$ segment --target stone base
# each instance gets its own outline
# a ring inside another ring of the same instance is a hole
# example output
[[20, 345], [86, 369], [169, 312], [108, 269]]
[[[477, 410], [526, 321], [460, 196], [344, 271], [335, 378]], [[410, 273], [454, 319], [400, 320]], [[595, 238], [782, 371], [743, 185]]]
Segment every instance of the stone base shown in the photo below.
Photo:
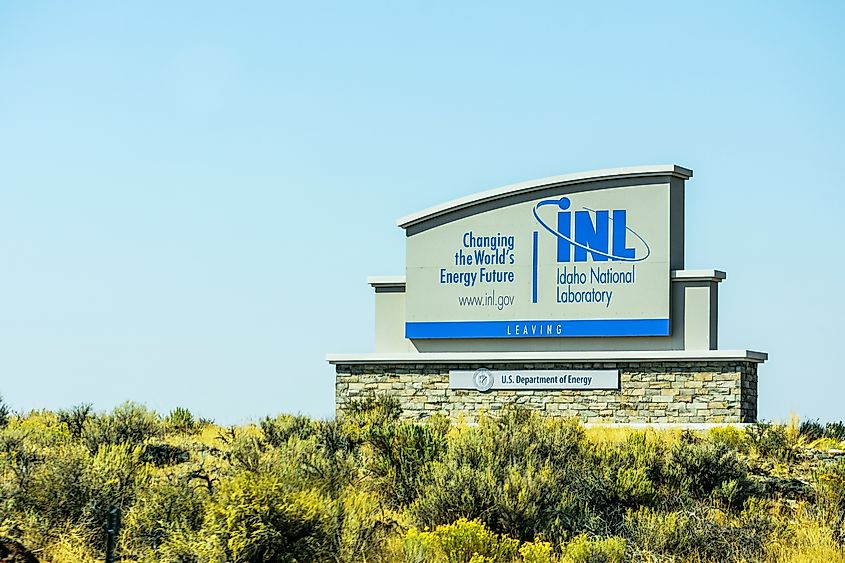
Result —
[[[482, 412], [493, 413], [515, 403], [552, 416], [578, 417], [582, 422], [599, 423], [749, 423], [757, 420], [757, 360], [732, 359], [702, 361], [546, 362], [541, 363], [499, 362], [470, 363], [354, 362], [332, 361], [336, 366], [336, 411], [340, 415], [350, 400], [376, 394], [396, 397], [400, 401], [403, 419], [419, 420], [440, 412], [454, 419], [474, 423]], [[621, 384], [619, 390], [500, 390], [483, 393], [475, 390], [454, 390], [449, 388], [449, 370], [473, 370], [482, 367], [494, 370], [536, 370], [619, 369]]]

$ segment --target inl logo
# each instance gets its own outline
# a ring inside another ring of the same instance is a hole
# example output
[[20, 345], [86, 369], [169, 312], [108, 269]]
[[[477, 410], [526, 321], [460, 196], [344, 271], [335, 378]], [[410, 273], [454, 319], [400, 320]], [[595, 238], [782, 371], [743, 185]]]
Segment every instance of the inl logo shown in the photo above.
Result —
[[[585, 207], [574, 212], [570, 210], [571, 202], [566, 196], [558, 199], [543, 200], [537, 203], [533, 211], [538, 223], [557, 238], [557, 262], [587, 262], [588, 256], [594, 261], [609, 261], [638, 262], [646, 259], [650, 254], [650, 248], [643, 238], [627, 226], [627, 210], [622, 209], [612, 210], [595, 210]], [[552, 228], [539, 214], [539, 208], [544, 206], [556, 206], [559, 210], [557, 214], [557, 229]], [[642, 243], [639, 253], [634, 247], [628, 246], [628, 232]]]
[[[557, 262], [586, 262], [589, 256], [595, 262], [613, 261], [630, 262], [639, 262], [648, 258], [652, 252], [645, 240], [627, 225], [628, 215], [625, 209], [607, 210], [596, 210], [585, 207], [574, 211], [570, 210], [571, 202], [566, 196], [555, 199], [542, 200], [535, 205], [533, 213], [539, 224], [547, 231], [556, 237]], [[538, 231], [533, 231], [532, 303], [538, 303], [538, 270], [539, 266]], [[540, 216], [539, 209], [546, 206], [553, 206], [557, 208], [557, 228], [554, 228]]]

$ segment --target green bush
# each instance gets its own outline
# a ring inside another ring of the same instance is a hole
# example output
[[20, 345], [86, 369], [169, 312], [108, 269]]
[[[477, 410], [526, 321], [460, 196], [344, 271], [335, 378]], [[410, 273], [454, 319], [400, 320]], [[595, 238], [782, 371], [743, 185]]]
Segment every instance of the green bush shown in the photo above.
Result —
[[717, 562], [759, 559], [764, 549], [771, 526], [769, 519], [752, 510], [748, 512], [749, 517], [745, 520], [733, 520], [729, 516], [702, 503], [694, 503], [686, 506], [680, 511], [669, 512], [647, 507], [628, 511], [623, 529], [636, 560], [652, 560], [656, 556], [677, 556], [711, 562]]
[[620, 520], [626, 508], [642, 505], [651, 505], [658, 501], [659, 495], [658, 489], [664, 472], [665, 444], [655, 433], [636, 431], [628, 435], [623, 443], [606, 445], [597, 449], [595, 464], [602, 469], [603, 484], [600, 489], [605, 492], [600, 508], [605, 512], [619, 512], [613, 520]]
[[181, 407], [177, 407], [168, 414], [164, 421], [164, 428], [169, 432], [187, 435], [194, 435], [202, 432], [203, 424], [194, 418], [193, 414], [188, 409]]
[[115, 408], [111, 413], [92, 416], [85, 420], [82, 431], [82, 440], [88, 448], [94, 455], [102, 445], [111, 445], [124, 444], [134, 447], [142, 444], [147, 440], [154, 437], [162, 437], [162, 426], [158, 415], [154, 412], [139, 404], [128, 402]]
[[[207, 507], [203, 524], [194, 547], [201, 559], [211, 554], [211, 560], [225, 560], [233, 563], [327, 561], [331, 560], [331, 538], [329, 532], [333, 514], [326, 508], [332, 506], [331, 501], [313, 490], [303, 491], [291, 491], [288, 485], [273, 475], [244, 472], [221, 483], [219, 492]], [[220, 540], [218, 544], [207, 545], [202, 538], [216, 538]]]
[[247, 432], [237, 432], [232, 427], [234, 437], [229, 443], [227, 457], [232, 465], [237, 469], [241, 469], [253, 472], [259, 472], [261, 468], [263, 455], [267, 448], [266, 443], [258, 436], [253, 433]]
[[146, 488], [152, 476], [152, 468], [140, 460], [144, 449], [140, 447], [131, 447], [128, 443], [102, 446], [88, 464], [83, 475], [83, 489], [89, 496], [83, 512], [83, 523], [99, 535], [98, 545], [105, 545], [105, 534], [103, 527], [108, 510], [114, 506], [124, 512], [132, 506], [138, 492]]
[[589, 503], [603, 496], [599, 471], [588, 457], [583, 430], [575, 421], [543, 419], [535, 413], [513, 410], [496, 419], [483, 419], [477, 428], [465, 429], [451, 436], [445, 453], [440, 459], [429, 464], [422, 478], [421, 493], [409, 509], [421, 525], [431, 527], [450, 523], [456, 518], [479, 519], [493, 531], [528, 541], [540, 533], [553, 540], [570, 532], [593, 528], [597, 517]]
[[82, 444], [65, 444], [51, 449], [33, 470], [29, 480], [20, 490], [17, 499], [16, 508], [25, 517], [30, 533], [45, 543], [67, 528], [75, 528], [88, 538], [92, 545], [102, 547], [105, 540], [103, 525], [108, 511], [112, 506], [126, 510], [132, 505], [137, 491], [144, 486], [150, 474], [147, 466], [140, 461], [141, 448], [131, 448], [127, 445], [103, 445], [94, 456]]
[[376, 562], [382, 560], [386, 562], [392, 560], [388, 551], [388, 541], [398, 528], [398, 524], [385, 512], [384, 507], [376, 494], [359, 490], [350, 486], [342, 492], [334, 501], [334, 513], [330, 536], [332, 544], [329, 550], [333, 557], [333, 561], [356, 563], [362, 561]]
[[625, 541], [622, 537], [592, 538], [584, 534], [580, 534], [567, 543], [562, 550], [562, 562], [567, 563], [623, 563], [625, 556]]
[[799, 435], [805, 437], [807, 441], [814, 441], [823, 437], [825, 428], [817, 419], [815, 420], [806, 420], [801, 422], [799, 426]]
[[845, 529], [841, 529], [845, 523], [845, 458], [827, 466], [814, 476], [816, 496], [816, 506], [827, 524], [831, 527], [835, 535], [845, 534]]
[[150, 463], [157, 467], [163, 467], [187, 462], [190, 458], [190, 453], [184, 448], [165, 442], [158, 443], [148, 443], [143, 446], [143, 452], [141, 460], [146, 463]]
[[741, 453], [748, 453], [749, 449], [749, 442], [747, 434], [744, 430], [731, 426], [713, 427], [709, 433], [709, 437], [713, 442], [723, 444], [729, 448]]
[[397, 422], [390, 424], [372, 425], [364, 435], [365, 443], [371, 447], [372, 453], [365, 467], [368, 474], [372, 476], [380, 492], [390, 506], [396, 508], [408, 505], [417, 498], [420, 488], [420, 475], [426, 471], [426, 466], [440, 457], [446, 446], [445, 429], [436, 425], [424, 425]]
[[174, 533], [196, 533], [202, 525], [205, 502], [209, 495], [207, 489], [190, 484], [190, 474], [184, 474], [179, 476], [172, 475], [160, 476], [138, 491], [137, 499], [124, 516], [121, 543], [123, 550], [132, 553], [151, 555]]
[[363, 429], [373, 424], [380, 424], [382, 425], [394, 422], [398, 420], [402, 411], [400, 401], [395, 397], [384, 395], [373, 395], [351, 400], [346, 404], [344, 412], [344, 418], [356, 424]]
[[453, 523], [439, 526], [431, 532], [421, 532], [413, 528], [406, 533], [404, 545], [406, 560], [422, 563], [511, 563], [518, 554], [519, 541], [506, 536], [493, 533], [482, 523], [475, 520], [460, 519]]
[[717, 490], [727, 493], [727, 498], [722, 497], [730, 502], [741, 504], [754, 490], [753, 484], [749, 477], [747, 464], [737, 455], [736, 451], [721, 442], [707, 442], [695, 437], [691, 434], [686, 434], [672, 448], [666, 472], [669, 481], [680, 495], [674, 498], [682, 503], [686, 497], [698, 499], [706, 497]]
[[296, 479], [305, 486], [314, 488], [333, 497], [337, 497], [346, 489], [360, 483], [361, 479], [362, 464], [359, 453], [355, 451], [350, 453], [344, 450], [326, 450], [323, 443], [313, 438], [301, 442], [294, 448], [278, 451], [279, 455], [287, 455], [296, 460], [296, 465], [290, 466]]
[[554, 563], [557, 559], [553, 553], [553, 547], [551, 543], [539, 540], [531, 542], [527, 542], [522, 545], [519, 550], [523, 563]]
[[845, 441], [845, 423], [841, 421], [837, 422], [831, 422], [826, 424], [824, 432], [824, 437], [831, 438], [835, 440], [841, 441]]
[[88, 403], [84, 403], [74, 406], [68, 410], [60, 409], [56, 413], [59, 422], [66, 425], [71, 435], [76, 439], [81, 439], [85, 424], [88, 419], [92, 417], [93, 413], [92, 405]]
[[267, 417], [259, 423], [265, 439], [271, 446], [278, 447], [286, 443], [291, 437], [295, 437], [299, 439], [307, 439], [313, 432], [311, 419], [305, 416], [297, 415], [281, 415], [274, 418]]
[[22, 489], [26, 488], [31, 480], [32, 474], [37, 467], [43, 460], [41, 449], [31, 438], [30, 431], [9, 425], [0, 431], [0, 462], [2, 462], [3, 473], [7, 473], [14, 479], [14, 483], [17, 487]]
[[[410, 509], [421, 525], [429, 527], [448, 524], [457, 517], [473, 519], [492, 514], [495, 510], [497, 501], [497, 493], [501, 488], [494, 468], [488, 463], [466, 463], [467, 459], [450, 451], [445, 460], [434, 462], [425, 477], [426, 484]], [[451, 446], [459, 446], [453, 442]]]
[[90, 501], [90, 488], [87, 483], [86, 474], [91, 463], [91, 453], [80, 445], [69, 445], [53, 449], [49, 456], [45, 456], [42, 462], [30, 468], [27, 480], [21, 484], [20, 491], [17, 501], [18, 508], [23, 512], [36, 513], [45, 528], [59, 528], [68, 523], [74, 525], [82, 520]]
[[746, 427], [746, 432], [748, 439], [753, 451], [758, 455], [762, 457], [771, 458], [777, 461], [784, 462], [793, 459], [795, 453], [794, 446], [791, 441], [785, 426], [764, 422], [760, 422]]
[[4, 428], [8, 424], [11, 413], [9, 406], [4, 402], [2, 395], [0, 395], [0, 429]]
[[356, 427], [352, 428], [353, 424], [347, 421], [341, 420], [316, 420], [313, 425], [313, 435], [318, 445], [325, 453], [329, 457], [341, 454], [348, 455], [353, 454], [357, 454], [361, 441], [362, 431], [360, 427]]

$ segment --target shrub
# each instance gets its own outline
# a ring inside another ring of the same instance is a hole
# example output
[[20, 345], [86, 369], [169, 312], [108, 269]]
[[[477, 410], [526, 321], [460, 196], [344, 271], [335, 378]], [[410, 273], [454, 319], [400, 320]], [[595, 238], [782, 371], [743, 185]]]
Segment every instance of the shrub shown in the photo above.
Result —
[[691, 559], [718, 562], [738, 560], [756, 560], [762, 554], [771, 528], [771, 521], [756, 512], [750, 512], [747, 520], [736, 520], [701, 503], [687, 505], [682, 511], [664, 512], [647, 507], [629, 511], [625, 518], [624, 529], [632, 551], [639, 556], [634, 559], [652, 560], [655, 555], [673, 556]]
[[81, 523], [99, 536], [94, 545], [101, 546], [105, 544], [104, 524], [108, 510], [113, 506], [125, 513], [134, 502], [138, 492], [146, 488], [151, 476], [151, 468], [140, 460], [144, 449], [140, 447], [132, 447], [128, 444], [106, 445], [100, 448], [87, 465], [83, 474], [83, 491], [88, 497], [82, 514]]
[[146, 481], [149, 474], [144, 464], [140, 462], [141, 448], [131, 448], [127, 445], [104, 445], [93, 457], [83, 445], [70, 444], [53, 448], [32, 473], [30, 481], [20, 492], [18, 504], [20, 510], [35, 517], [30, 524], [36, 534], [48, 539], [69, 526], [76, 528], [92, 539], [93, 545], [102, 546], [104, 541], [103, 525], [107, 511], [113, 506], [125, 509], [131, 505], [137, 491]]
[[60, 529], [66, 525], [77, 523], [81, 520], [90, 497], [85, 477], [86, 469], [90, 462], [90, 454], [84, 447], [77, 445], [69, 445], [64, 447], [54, 448], [42, 462], [31, 468], [29, 477], [21, 486], [17, 502], [20, 511], [37, 514], [40, 522], [45, 530]]
[[256, 434], [249, 432], [237, 432], [232, 428], [234, 436], [230, 443], [227, 456], [230, 462], [235, 468], [242, 469], [253, 472], [259, 472], [262, 462], [262, 456], [267, 447], [265, 442]]
[[555, 469], [551, 464], [547, 463], [540, 466], [515, 464], [509, 467], [502, 483], [497, 485], [492, 491], [495, 500], [494, 509], [486, 518], [496, 530], [500, 530], [520, 539], [533, 539], [539, 535], [549, 538], [555, 539], [573, 529], [579, 529], [584, 525], [581, 510], [581, 506], [572, 490], [558, 482], [559, 478], [570, 477]]
[[406, 559], [413, 561], [439, 563], [468, 563], [472, 562], [511, 563], [518, 553], [519, 541], [506, 536], [493, 533], [481, 522], [462, 518], [451, 524], [442, 525], [430, 532], [421, 532], [415, 529], [409, 530], [405, 537], [405, 549]]
[[[680, 441], [673, 446], [666, 470], [669, 481], [681, 494], [675, 501], [683, 501], [685, 496], [700, 499], [709, 495], [718, 489], [728, 493], [726, 500], [741, 504], [753, 491], [753, 485], [748, 476], [748, 468], [744, 461], [738, 457], [736, 452], [722, 442], [706, 442], [696, 438], [690, 434], [685, 434]], [[723, 484], [729, 484], [727, 489], [723, 489]]]
[[731, 426], [725, 426], [721, 427], [715, 427], [710, 430], [709, 437], [713, 442], [723, 444], [729, 448], [742, 453], [748, 453], [749, 449], [749, 443], [747, 435], [744, 430]]
[[14, 477], [17, 487], [22, 489], [27, 487], [31, 479], [32, 473], [43, 460], [38, 447], [32, 441], [28, 432], [18, 427], [14, 428], [7, 427], [0, 434], [0, 466], [4, 469], [3, 473], [10, 472]]
[[93, 409], [91, 404], [87, 403], [83, 403], [75, 406], [68, 410], [61, 409], [56, 412], [59, 423], [64, 423], [67, 427], [71, 435], [76, 439], [80, 439], [82, 435], [85, 424], [93, 414]]
[[841, 459], [837, 462], [826, 467], [815, 476], [816, 488], [816, 505], [821, 513], [823, 521], [831, 527], [835, 535], [845, 534], [845, 530], [841, 530], [845, 520], [845, 459]]
[[631, 432], [621, 444], [607, 444], [598, 448], [595, 464], [601, 467], [603, 480], [602, 490], [607, 492], [601, 500], [600, 509], [604, 512], [619, 512], [618, 516], [620, 520], [626, 508], [644, 504], [651, 505], [658, 500], [658, 487], [663, 475], [666, 450], [663, 440], [653, 432]]
[[187, 435], [195, 435], [202, 431], [203, 426], [199, 421], [195, 419], [192, 413], [188, 409], [181, 407], [177, 407], [168, 414], [164, 421], [165, 429], [171, 432]]
[[390, 561], [388, 553], [388, 540], [395, 532], [397, 525], [386, 513], [376, 494], [358, 490], [353, 487], [347, 487], [335, 501], [334, 516], [332, 520], [330, 537], [333, 541], [329, 551], [334, 554], [336, 560], [342, 562], [377, 561], [383, 559]]
[[431, 527], [450, 523], [456, 518], [478, 519], [495, 532], [507, 534], [520, 539], [531, 540], [540, 533], [552, 540], [571, 531], [587, 529], [595, 524], [595, 516], [588, 503], [605, 497], [597, 469], [585, 455], [586, 449], [582, 428], [575, 421], [545, 420], [535, 413], [512, 411], [497, 419], [483, 419], [477, 428], [468, 428], [451, 435], [445, 455], [427, 466], [420, 495], [411, 507], [411, 512], [422, 525]]
[[[458, 517], [475, 519], [487, 515], [491, 515], [495, 509], [497, 501], [497, 489], [501, 489], [498, 482], [498, 476], [488, 462], [474, 464], [470, 461], [472, 457], [453, 453], [451, 449], [445, 460], [433, 463], [426, 477], [426, 485], [422, 488], [421, 493], [410, 509], [422, 525], [430, 527], [446, 524]], [[452, 446], [460, 447], [464, 445], [452, 443]]]
[[[327, 442], [322, 439], [322, 428], [326, 427], [326, 435], [334, 437], [339, 425], [334, 421], [320, 421], [314, 434], [305, 440], [292, 439], [278, 448], [269, 447], [256, 433], [242, 432], [226, 454], [231, 457], [234, 468], [244, 469], [257, 473], [272, 473], [295, 489], [314, 489], [328, 497], [337, 498], [352, 486], [362, 489], [362, 462], [359, 449], [350, 451], [343, 447], [337, 447], [333, 437]], [[237, 453], [240, 460], [233, 457], [232, 453]]]
[[[577, 422], [546, 418], [521, 409], [508, 409], [497, 418], [483, 418], [476, 427], [450, 427], [446, 418], [435, 416], [422, 425], [399, 420], [390, 403], [373, 400], [353, 416], [324, 421], [290, 416], [268, 418], [258, 427], [221, 429], [220, 442], [210, 447], [204, 438], [170, 434], [158, 440], [162, 429], [179, 427], [138, 406], [123, 405], [110, 414], [94, 415], [85, 409], [14, 416], [0, 432], [0, 535], [20, 540], [46, 561], [102, 561], [104, 513], [112, 506], [122, 507], [124, 523], [119, 545], [123, 560], [193, 563], [207, 562], [284, 561], [445, 563], [449, 561], [529, 563], [560, 563], [621, 561], [685, 561], [838, 560], [845, 556], [835, 535], [845, 533], [845, 461], [830, 463], [827, 456], [802, 458], [801, 465], [785, 468], [757, 462], [755, 481], [778, 490], [801, 485], [811, 492], [801, 500], [756, 498], [740, 449], [774, 457], [781, 434], [787, 449], [802, 443], [797, 422], [785, 430], [766, 425], [744, 432], [729, 427], [711, 431], [704, 439], [690, 433], [672, 436], [618, 429], [613, 440], [589, 441]], [[800, 477], [815, 466], [813, 488], [798, 479], [765, 475], [772, 470]]]
[[419, 495], [421, 476], [427, 465], [440, 457], [446, 446], [445, 434], [442, 428], [432, 425], [424, 425], [397, 422], [397, 423], [374, 425], [365, 433], [364, 439], [373, 450], [365, 469], [373, 478], [380, 492], [390, 506], [396, 508], [410, 504]]
[[124, 516], [120, 543], [131, 552], [144, 553], [154, 553], [171, 534], [178, 532], [197, 532], [201, 526], [203, 519], [203, 504], [208, 495], [203, 488], [191, 486], [188, 475], [181, 476], [163, 476], [153, 480], [149, 485], [139, 490], [137, 499]]
[[358, 399], [354, 399], [346, 404], [343, 417], [355, 423], [362, 428], [365, 428], [372, 424], [384, 424], [397, 421], [400, 416], [402, 411], [400, 401], [395, 397], [384, 395], [373, 395]]
[[805, 420], [800, 423], [798, 431], [799, 435], [804, 437], [808, 441], [814, 441], [823, 437], [824, 433], [824, 426], [817, 420]]
[[148, 439], [154, 437], [161, 437], [162, 432], [160, 420], [157, 414], [143, 406], [131, 402], [127, 402], [117, 407], [109, 414], [96, 415], [87, 419], [83, 425], [82, 436], [83, 442], [94, 455], [101, 445], [111, 445], [124, 444], [134, 447], [142, 444]]
[[101, 563], [103, 559], [92, 549], [90, 532], [71, 527], [63, 530], [59, 536], [52, 540], [43, 550], [38, 553], [39, 557], [38, 561], [61, 563]]
[[771, 458], [777, 461], [786, 462], [794, 458], [795, 452], [795, 445], [790, 438], [786, 426], [762, 422], [746, 427], [746, 433], [753, 450], [758, 456]]
[[812, 510], [804, 510], [798, 509], [789, 519], [789, 524], [786, 532], [770, 541], [766, 549], [766, 561], [781, 563], [840, 563], [845, 560], [845, 537], [832, 533], [830, 527], [812, 516]]
[[164, 442], [160, 443], [148, 443], [143, 446], [141, 461], [152, 464], [157, 467], [163, 467], [187, 462], [191, 458], [187, 449]]
[[523, 563], [552, 563], [557, 560], [553, 554], [552, 543], [536, 540], [532, 542], [527, 542], [522, 545], [519, 550]]
[[0, 395], [0, 429], [6, 427], [9, 421], [11, 411], [8, 405], [4, 401], [2, 395]]
[[278, 447], [286, 443], [291, 437], [295, 437], [299, 439], [306, 439], [313, 433], [311, 419], [305, 416], [281, 415], [271, 419], [267, 417], [259, 423], [265, 439], [271, 446]]
[[[330, 560], [331, 541], [327, 532], [332, 515], [325, 510], [332, 503], [315, 491], [290, 491], [287, 485], [273, 475], [244, 472], [221, 483], [219, 492], [207, 508], [203, 525], [193, 547], [200, 553], [215, 552], [211, 560], [227, 560], [236, 563], [268, 561], [289, 562]], [[203, 538], [215, 538], [220, 541], [215, 544], [206, 544]]]
[[562, 563], [623, 563], [625, 554], [625, 541], [622, 537], [592, 538], [584, 534], [580, 534], [567, 543], [562, 550]]
[[357, 453], [361, 432], [361, 428], [355, 428], [350, 432], [347, 424], [343, 421], [335, 419], [327, 421], [323, 420], [319, 420], [314, 423], [313, 435], [319, 446], [325, 453], [329, 457], [339, 454], [350, 454]]
[[831, 422], [826, 424], [824, 432], [824, 437], [831, 438], [835, 440], [841, 441], [845, 441], [845, 423], [841, 421], [837, 422]]

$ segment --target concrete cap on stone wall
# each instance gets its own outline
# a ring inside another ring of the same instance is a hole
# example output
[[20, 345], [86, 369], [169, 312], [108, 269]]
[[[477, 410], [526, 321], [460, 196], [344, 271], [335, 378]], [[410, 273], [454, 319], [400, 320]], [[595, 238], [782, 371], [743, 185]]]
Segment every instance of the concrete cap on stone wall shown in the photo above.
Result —
[[325, 359], [332, 364], [397, 364], [408, 363], [412, 364], [495, 363], [512, 363], [516, 362], [533, 363], [576, 362], [675, 362], [682, 361], [699, 362], [748, 361], [760, 364], [768, 359], [768, 353], [748, 350], [664, 350], [662, 351], [616, 351], [538, 352], [534, 351], [518, 352], [451, 352], [330, 354]]

